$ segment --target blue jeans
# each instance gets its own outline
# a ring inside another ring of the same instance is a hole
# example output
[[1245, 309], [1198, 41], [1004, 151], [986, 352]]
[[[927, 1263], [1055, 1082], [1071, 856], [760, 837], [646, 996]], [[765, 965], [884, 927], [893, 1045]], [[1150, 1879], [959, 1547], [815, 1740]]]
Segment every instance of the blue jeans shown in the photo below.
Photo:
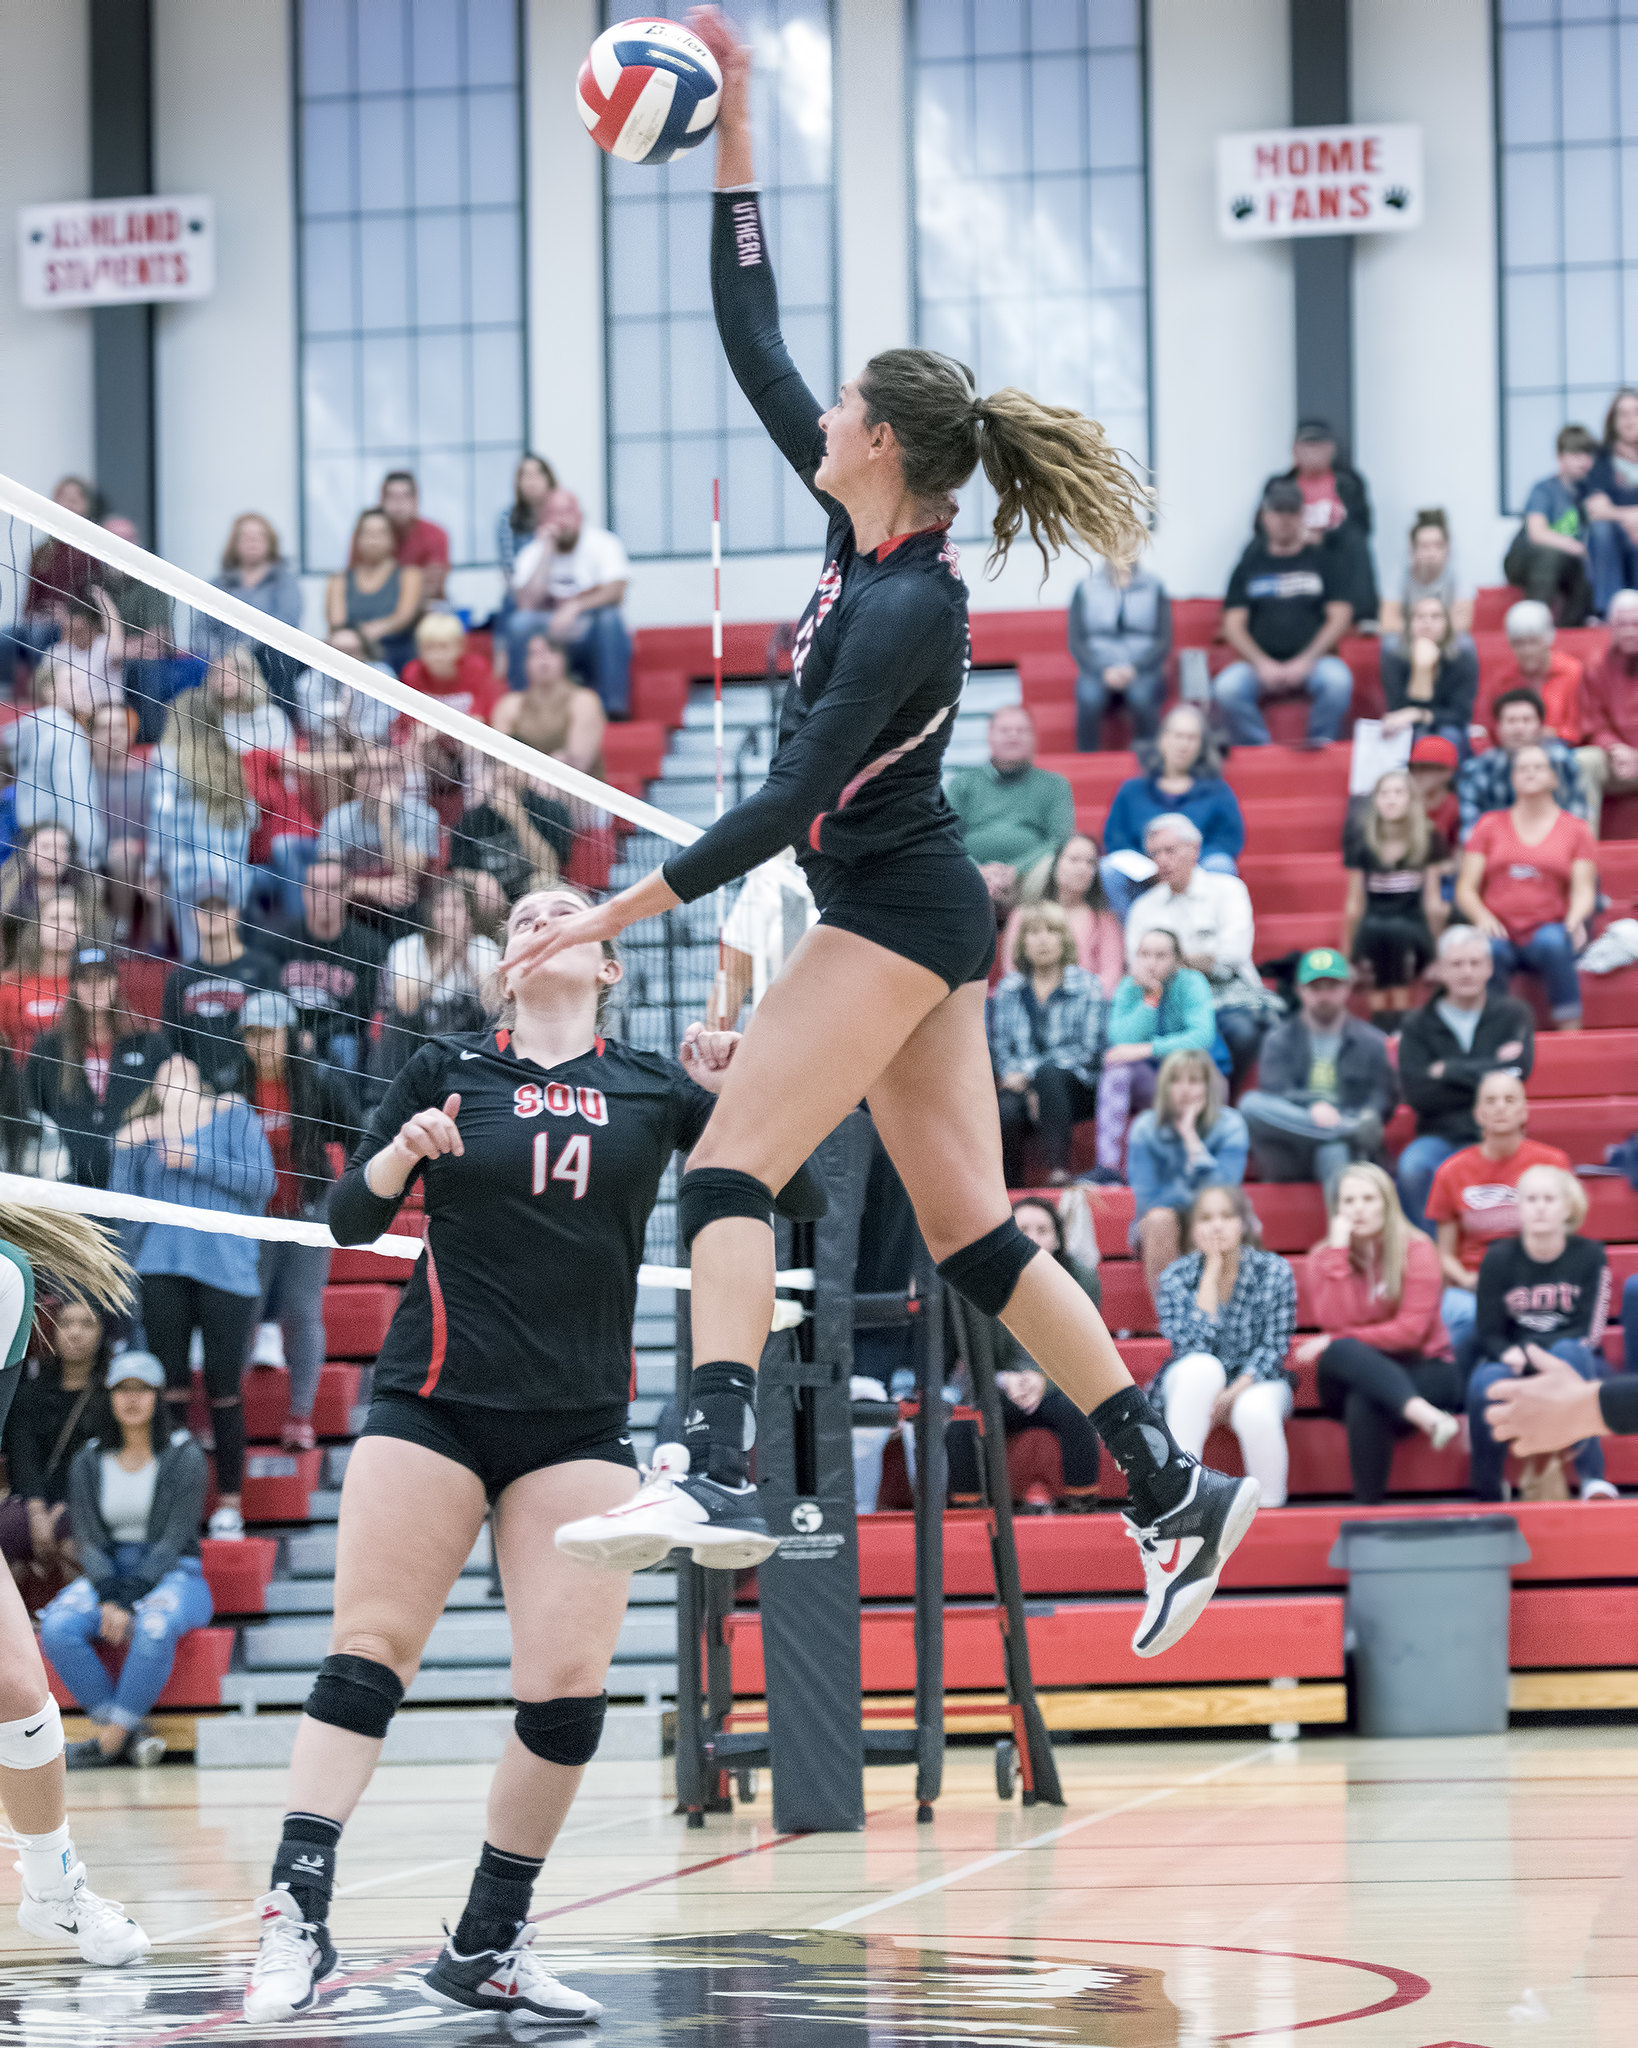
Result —
[[[561, 648], [570, 672], [597, 692], [609, 717], [623, 719], [628, 715], [631, 642], [618, 607], [608, 606], [581, 616], [573, 635]], [[505, 625], [508, 653], [507, 682], [512, 689], [524, 688], [525, 652], [529, 639], [550, 625], [550, 615], [541, 611], [513, 611]]]
[[[1109, 856], [1104, 856], [1100, 863], [1099, 873], [1110, 907], [1124, 924], [1131, 906], [1138, 896], [1154, 885], [1153, 875], [1141, 880], [1133, 879], [1121, 871]], [[1233, 857], [1225, 853], [1215, 852], [1201, 855], [1198, 865], [1206, 871], [1237, 876], [1237, 866]]]
[[1521, 944], [1502, 937], [1491, 941], [1493, 960], [1493, 984], [1498, 993], [1505, 994], [1510, 976], [1516, 971], [1536, 972], [1545, 983], [1551, 1015], [1556, 1022], [1579, 1020], [1582, 1012], [1582, 996], [1573, 943], [1563, 922], [1542, 925]]
[[[1506, 1364], [1487, 1360], [1475, 1369], [1469, 1382], [1467, 1401], [1471, 1441], [1471, 1470], [1473, 1491], [1480, 1499], [1501, 1500], [1506, 1447], [1492, 1437], [1486, 1419], [1486, 1398], [1489, 1387], [1513, 1376]], [[1552, 1355], [1569, 1363], [1585, 1380], [1596, 1381], [1608, 1376], [1606, 1361], [1579, 1341], [1565, 1340], [1548, 1347]], [[1605, 1477], [1605, 1464], [1601, 1441], [1591, 1437], [1575, 1447], [1574, 1467], [1582, 1482]]]
[[1609, 520], [1594, 520], [1589, 523], [1587, 539], [1588, 560], [1594, 589], [1594, 608], [1601, 615], [1606, 615], [1613, 597], [1622, 589], [1638, 587], [1638, 544], [1631, 540], [1619, 524]]
[[1432, 1182], [1439, 1166], [1459, 1148], [1453, 1141], [1431, 1134], [1416, 1136], [1407, 1144], [1398, 1161], [1396, 1175], [1398, 1189], [1406, 1217], [1414, 1227], [1432, 1236], [1425, 1212]]
[[[47, 1656], [90, 1719], [132, 1729], [145, 1719], [168, 1681], [181, 1636], [210, 1622], [213, 1612], [211, 1593], [198, 1559], [185, 1558], [133, 1607], [133, 1623], [118, 1684], [112, 1683], [93, 1646], [101, 1624], [101, 1600], [88, 1578], [77, 1578], [45, 1608], [41, 1621], [41, 1642]], [[122, 1544], [114, 1547], [115, 1566], [123, 1576], [139, 1570], [146, 1545]]]
[[[1260, 708], [1261, 685], [1252, 664], [1242, 661], [1230, 665], [1217, 675], [1212, 685], [1214, 699], [1221, 709], [1230, 740], [1235, 745], [1263, 746], [1270, 743], [1270, 734]], [[1346, 664], [1336, 655], [1326, 655], [1314, 664], [1304, 688], [1310, 700], [1307, 737], [1314, 744], [1337, 740], [1352, 699], [1353, 678]]]
[[1126, 709], [1133, 743], [1152, 740], [1157, 735], [1161, 705], [1165, 694], [1165, 676], [1162, 668], [1151, 671], [1138, 671], [1123, 691], [1113, 691], [1106, 686], [1102, 672], [1078, 671], [1076, 686], [1076, 746], [1078, 751], [1097, 751], [1100, 746], [1103, 715], [1110, 709]]

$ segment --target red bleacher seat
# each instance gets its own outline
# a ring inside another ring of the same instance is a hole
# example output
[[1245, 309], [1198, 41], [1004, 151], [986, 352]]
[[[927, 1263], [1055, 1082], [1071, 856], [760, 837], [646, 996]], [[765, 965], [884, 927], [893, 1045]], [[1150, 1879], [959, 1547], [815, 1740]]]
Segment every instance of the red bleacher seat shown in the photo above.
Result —
[[398, 1301], [399, 1288], [379, 1284], [338, 1286], [333, 1284], [325, 1288], [323, 1305], [327, 1359], [350, 1360], [373, 1360], [379, 1352]]
[[[155, 1705], [160, 1709], [173, 1710], [215, 1708], [221, 1705], [221, 1683], [231, 1665], [236, 1633], [232, 1627], [208, 1627], [187, 1632], [178, 1643], [171, 1674]], [[46, 1659], [46, 1671], [49, 1689], [61, 1708], [73, 1708], [77, 1704], [69, 1687]], [[122, 1666], [124, 1652], [99, 1643], [93, 1646], [112, 1677]]]
[[[247, 1451], [242, 1496], [242, 1510], [246, 1523], [281, 1523], [308, 1520], [310, 1495], [320, 1485], [322, 1451], [289, 1452], [253, 1447]], [[214, 1506], [214, 1497], [207, 1500], [207, 1514]]]
[[266, 1591], [275, 1570], [278, 1546], [274, 1539], [249, 1536], [231, 1542], [207, 1538], [201, 1540], [201, 1561], [217, 1615], [245, 1615], [266, 1612]]
[[[247, 1441], [260, 1444], [277, 1441], [289, 1413], [289, 1374], [260, 1366], [247, 1372], [242, 1382]], [[312, 1416], [314, 1431], [321, 1437], [346, 1436], [351, 1408], [357, 1400], [359, 1367], [329, 1362], [321, 1373]]]

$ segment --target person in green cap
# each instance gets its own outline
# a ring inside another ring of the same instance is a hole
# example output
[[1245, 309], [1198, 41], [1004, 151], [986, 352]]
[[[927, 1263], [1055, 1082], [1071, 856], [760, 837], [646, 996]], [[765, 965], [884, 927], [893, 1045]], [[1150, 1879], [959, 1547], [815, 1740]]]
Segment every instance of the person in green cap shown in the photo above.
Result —
[[1349, 961], [1333, 948], [1315, 948], [1303, 955], [1295, 975], [1302, 1014], [1277, 1028], [1262, 1042], [1257, 1086], [1239, 1102], [1261, 1178], [1268, 1181], [1318, 1180], [1324, 1186], [1353, 1159], [1375, 1159], [1398, 1095], [1385, 1035], [1351, 1015], [1348, 1004], [1353, 975]]

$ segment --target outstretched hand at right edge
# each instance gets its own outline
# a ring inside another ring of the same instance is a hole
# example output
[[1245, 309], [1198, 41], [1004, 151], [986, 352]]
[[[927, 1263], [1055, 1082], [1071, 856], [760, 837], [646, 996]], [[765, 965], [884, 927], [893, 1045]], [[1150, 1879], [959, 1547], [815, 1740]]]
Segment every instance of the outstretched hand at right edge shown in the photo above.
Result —
[[751, 128], [750, 87], [753, 54], [724, 10], [713, 5], [691, 8], [685, 26], [709, 48], [723, 76], [723, 90], [716, 131], [715, 188], [720, 191], [754, 182]]

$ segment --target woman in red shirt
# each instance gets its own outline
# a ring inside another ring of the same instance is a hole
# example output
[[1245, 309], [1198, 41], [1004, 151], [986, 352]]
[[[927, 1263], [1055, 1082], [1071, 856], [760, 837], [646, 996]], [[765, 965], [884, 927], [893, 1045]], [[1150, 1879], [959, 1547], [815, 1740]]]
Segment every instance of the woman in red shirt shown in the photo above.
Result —
[[1312, 1311], [1325, 1333], [1305, 1339], [1294, 1351], [1299, 1366], [1317, 1362], [1320, 1398], [1328, 1413], [1345, 1422], [1354, 1498], [1362, 1503], [1379, 1503], [1386, 1493], [1395, 1440], [1417, 1429], [1441, 1449], [1457, 1435], [1462, 1382], [1440, 1314], [1442, 1279], [1438, 1254], [1431, 1241], [1407, 1223], [1391, 1176], [1375, 1165], [1359, 1162], [1341, 1172], [1328, 1195], [1331, 1220], [1327, 1238], [1308, 1254], [1306, 1275]]
[[74, 894], [63, 891], [42, 898], [36, 920], [24, 928], [15, 974], [9, 974], [0, 988], [0, 1028], [20, 1060], [26, 1057], [37, 1035], [54, 1027], [68, 994], [69, 968], [82, 939], [79, 904]]
[[1560, 807], [1556, 799], [1556, 770], [1543, 748], [1527, 744], [1513, 756], [1512, 779], [1515, 801], [1509, 809], [1482, 814], [1468, 837], [1456, 888], [1456, 908], [1493, 943], [1496, 988], [1504, 992], [1509, 978], [1517, 970], [1538, 973], [1545, 982], [1554, 1025], [1561, 1030], [1581, 1029], [1582, 1000], [1575, 954], [1585, 946], [1597, 891], [1596, 844], [1586, 823]]

